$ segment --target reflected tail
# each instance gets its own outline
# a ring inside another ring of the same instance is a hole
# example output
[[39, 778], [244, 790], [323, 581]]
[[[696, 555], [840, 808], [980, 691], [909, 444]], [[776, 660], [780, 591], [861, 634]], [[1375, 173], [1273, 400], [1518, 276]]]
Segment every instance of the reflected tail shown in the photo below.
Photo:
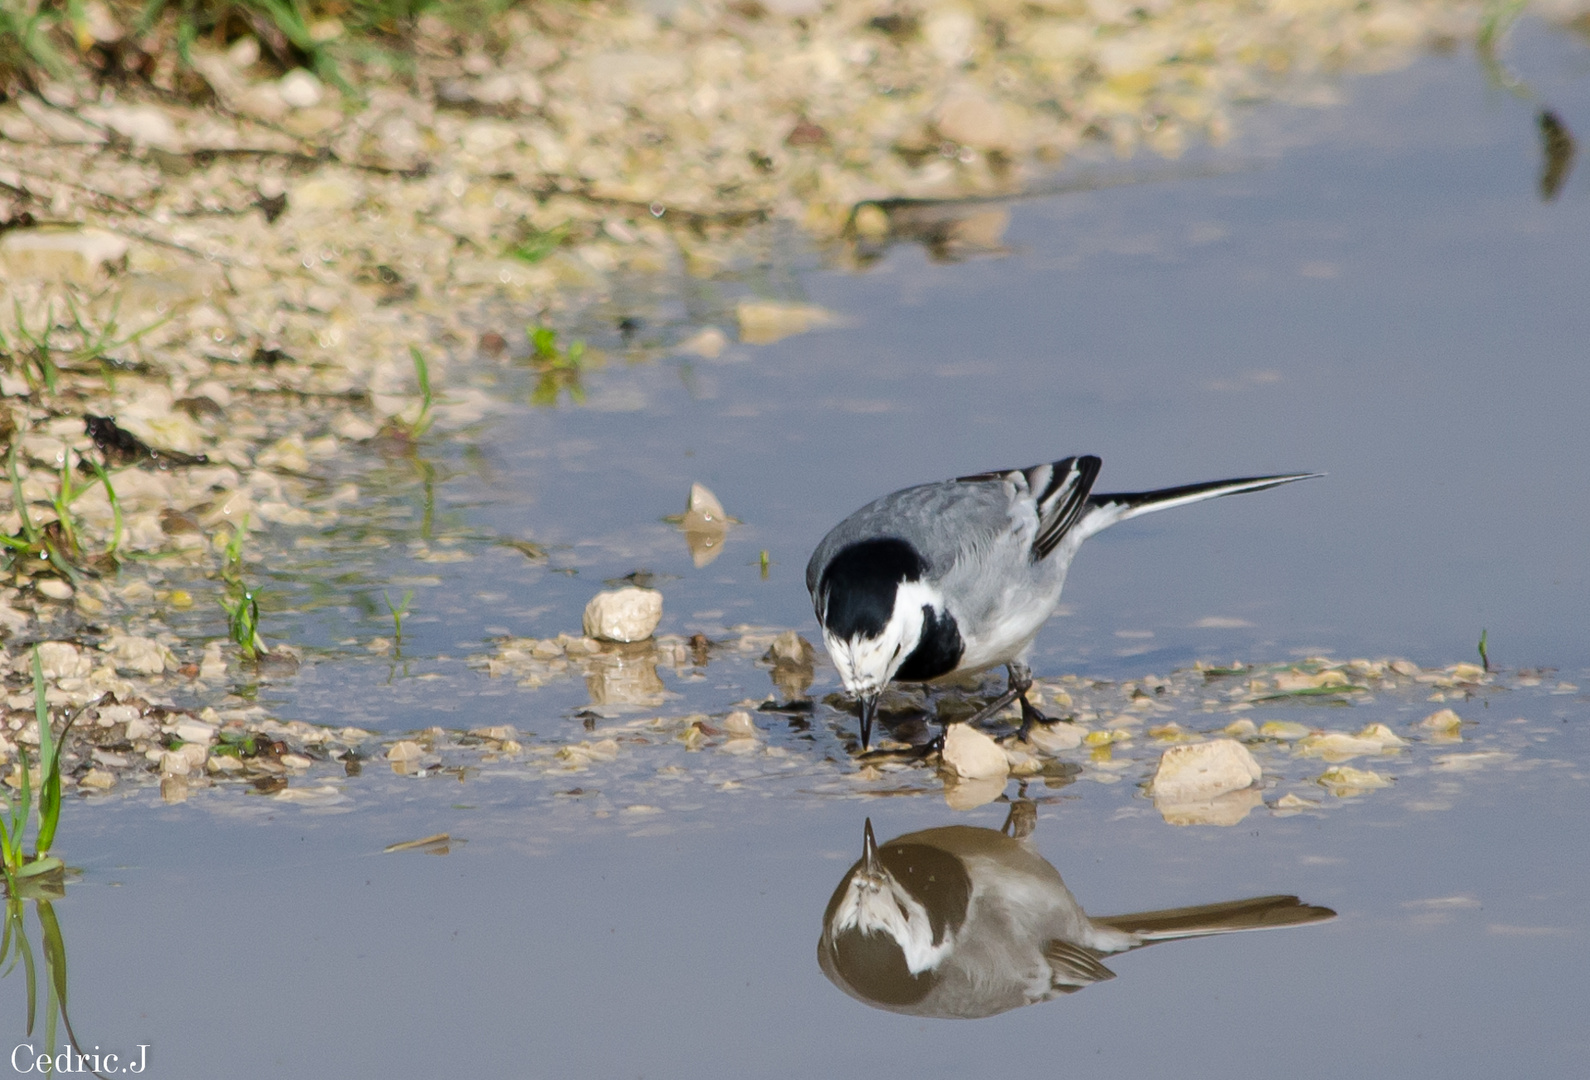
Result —
[[1334, 918], [1337, 912], [1328, 908], [1305, 904], [1296, 896], [1272, 895], [1241, 900], [1096, 918], [1095, 923], [1139, 936], [1145, 944], [1160, 941], [1308, 924]]

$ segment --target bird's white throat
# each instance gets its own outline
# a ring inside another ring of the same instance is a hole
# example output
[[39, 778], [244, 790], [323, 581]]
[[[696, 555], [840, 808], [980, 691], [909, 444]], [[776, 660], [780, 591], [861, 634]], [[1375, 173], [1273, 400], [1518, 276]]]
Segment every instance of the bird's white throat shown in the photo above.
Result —
[[889, 619], [877, 637], [837, 638], [824, 629], [824, 643], [847, 691], [854, 695], [873, 695], [882, 691], [900, 667], [921, 642], [924, 624], [924, 606], [943, 612], [944, 604], [942, 594], [932, 586], [920, 581], [904, 581], [897, 586], [894, 603]]
[[925, 906], [886, 872], [874, 873], [858, 870], [852, 878], [831, 925], [834, 934], [854, 929], [864, 934], [882, 933], [893, 939], [902, 951], [909, 971], [914, 975], [933, 969], [952, 951], [953, 945], [948, 934], [938, 943], [934, 944], [932, 923]]

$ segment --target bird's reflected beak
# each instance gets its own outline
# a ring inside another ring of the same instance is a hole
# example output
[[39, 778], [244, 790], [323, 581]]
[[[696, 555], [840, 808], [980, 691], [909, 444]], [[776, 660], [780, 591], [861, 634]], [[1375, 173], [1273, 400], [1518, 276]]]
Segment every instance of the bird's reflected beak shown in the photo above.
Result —
[[877, 872], [878, 860], [878, 849], [870, 818], [865, 820], [864, 833], [864, 845], [862, 863], [862, 869], [865, 874], [872, 875]]
[[871, 730], [878, 706], [879, 694], [860, 695], [860, 722], [861, 744], [863, 752], [869, 749]]

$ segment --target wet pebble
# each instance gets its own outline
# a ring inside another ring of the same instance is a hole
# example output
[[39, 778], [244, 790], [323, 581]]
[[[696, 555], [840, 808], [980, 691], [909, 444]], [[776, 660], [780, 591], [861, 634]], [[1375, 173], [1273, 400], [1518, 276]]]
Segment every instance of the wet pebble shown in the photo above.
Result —
[[598, 594], [589, 601], [584, 611], [583, 622], [586, 634], [597, 639], [622, 643], [638, 642], [650, 637], [660, 621], [662, 613], [662, 594], [656, 590], [627, 587]]
[[1252, 754], [1239, 742], [1222, 738], [1200, 743], [1170, 747], [1163, 752], [1149, 789], [1157, 803], [1176, 804], [1211, 799], [1224, 793], [1248, 788], [1261, 778], [1262, 770]]

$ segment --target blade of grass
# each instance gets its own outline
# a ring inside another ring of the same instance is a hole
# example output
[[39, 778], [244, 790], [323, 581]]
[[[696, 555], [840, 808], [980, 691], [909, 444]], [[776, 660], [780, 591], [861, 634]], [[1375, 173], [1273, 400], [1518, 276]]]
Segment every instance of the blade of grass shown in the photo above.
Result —
[[19, 917], [16, 922], [17, 948], [21, 954], [24, 962], [26, 981], [27, 1013], [25, 1034], [31, 1035], [34, 1028], [36, 1015], [37, 977], [31, 944], [27, 938], [24, 919]]
[[104, 487], [113, 512], [113, 537], [107, 553], [113, 557], [117, 554], [123, 533], [124, 522], [120, 504], [106, 468], [94, 456], [79, 454], [80, 460], [89, 464]]
[[35, 856], [46, 855], [60, 811], [60, 786], [58, 748], [53, 741], [41, 660], [37, 644], [32, 647], [32, 663], [35, 692], [35, 710], [39, 733], [39, 747], [41, 771], [41, 787], [38, 811], [38, 830], [35, 846]]

